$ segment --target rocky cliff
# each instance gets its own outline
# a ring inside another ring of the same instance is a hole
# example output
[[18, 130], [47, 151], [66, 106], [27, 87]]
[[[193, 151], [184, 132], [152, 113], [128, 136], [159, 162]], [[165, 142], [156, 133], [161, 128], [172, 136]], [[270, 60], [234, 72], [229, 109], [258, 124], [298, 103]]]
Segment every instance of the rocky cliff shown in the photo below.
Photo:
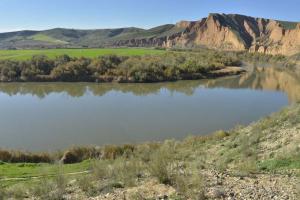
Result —
[[156, 37], [145, 39], [137, 39], [122, 41], [118, 41], [115, 45], [144, 46], [160, 46], [169, 48], [172, 47], [192, 47], [203, 46], [209, 48], [213, 48], [225, 50], [248, 50], [251, 52], [258, 52], [272, 54], [294, 55], [300, 51], [300, 23], [286, 22], [268, 19], [251, 17], [247, 16], [232, 14], [210, 14], [209, 16], [198, 21], [184, 21], [178, 22], [175, 26], [183, 31], [168, 36], [160, 37]]
[[[176, 26], [185, 27], [185, 31], [179, 36], [172, 38], [173, 37], [168, 38], [164, 44], [165, 47], [175, 46], [198, 46], [203, 45], [209, 48], [215, 48], [227, 50], [248, 50], [252, 52], [258, 52], [272, 54], [278, 54], [293, 55], [300, 51], [300, 24], [284, 22], [273, 20], [260, 18], [256, 18], [240, 15], [210, 14], [208, 17], [196, 22], [181, 22], [176, 24]], [[285, 27], [283, 23], [288, 23], [290, 26]]]

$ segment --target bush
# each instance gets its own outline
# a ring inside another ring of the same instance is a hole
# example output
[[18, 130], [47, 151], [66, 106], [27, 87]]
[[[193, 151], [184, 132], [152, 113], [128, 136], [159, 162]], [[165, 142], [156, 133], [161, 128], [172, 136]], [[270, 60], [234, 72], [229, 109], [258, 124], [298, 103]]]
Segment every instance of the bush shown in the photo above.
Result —
[[63, 200], [64, 198], [65, 193], [66, 195], [67, 180], [64, 174], [63, 173], [61, 166], [58, 166], [55, 176], [52, 178], [45, 176], [33, 185], [30, 189], [30, 194], [33, 195], [34, 199], [38, 199], [57, 200]]
[[196, 173], [197, 174], [193, 174], [190, 176], [178, 174], [173, 178], [172, 183], [179, 195], [185, 199], [202, 200], [206, 199], [205, 194], [205, 186], [203, 180], [203, 179], [200, 175]]
[[0, 61], [0, 81], [6, 82], [11, 81], [66, 81], [70, 82], [77, 81], [106, 82], [110, 81], [129, 82], [154, 82], [187, 79], [201, 78], [209, 76], [209, 71], [223, 68], [226, 66], [239, 65], [241, 64], [236, 55], [205, 50], [197, 53], [176, 53], [172, 52], [161, 55], [154, 55], [134, 56], [126, 57], [113, 55], [101, 56], [93, 59], [81, 57], [82, 58], [71, 58], [66, 55], [59, 56], [54, 59], [50, 59], [43, 55], [39, 55], [33, 56], [29, 61], [12, 61], [8, 60]]
[[89, 196], [96, 196], [98, 193], [98, 188], [96, 187], [96, 183], [93, 182], [94, 178], [88, 175], [89, 176], [83, 176], [78, 179], [77, 178], [77, 183], [80, 189], [84, 192]]
[[5, 199], [7, 195], [6, 194], [6, 187], [5, 189], [4, 184], [3, 186], [1, 181], [0, 184], [0, 200], [4, 200]]
[[125, 186], [130, 187], [135, 186], [137, 181], [138, 177], [140, 177], [142, 173], [142, 165], [140, 161], [136, 159], [130, 159], [118, 158], [120, 159], [116, 160], [112, 166], [112, 175], [114, 180], [121, 183]]
[[118, 146], [112, 145], [108, 145], [104, 147], [102, 154], [102, 158], [105, 159], [116, 159], [118, 157], [122, 157], [120, 156], [126, 155], [128, 157], [134, 152], [135, 148], [133, 145], [128, 145]]
[[215, 139], [219, 140], [229, 136], [229, 133], [225, 131], [221, 130], [218, 131], [216, 131], [215, 134], [214, 132], [212, 137]]
[[66, 179], [65, 175], [64, 175], [61, 167], [59, 167], [59, 168], [56, 175], [54, 179], [55, 191], [52, 193], [51, 198], [51, 199], [55, 199], [59, 200], [64, 199], [64, 196], [66, 192], [67, 183], [67, 179]]
[[13, 151], [1, 150], [0, 148], [0, 161], [6, 162], [17, 163], [23, 162], [34, 163], [49, 163], [53, 161], [52, 157], [49, 154], [45, 153], [36, 153], [38, 154], [23, 152], [17, 151]]
[[174, 156], [173, 158], [174, 153], [172, 147], [171, 147], [167, 145], [163, 145], [162, 147], [152, 154], [149, 165], [149, 170], [152, 176], [156, 177], [161, 183], [166, 184], [171, 184], [172, 169], [172, 165], [175, 161]]
[[[6, 189], [6, 190], [4, 194], [3, 199], [25, 199], [27, 196], [28, 195], [26, 190], [24, 186], [25, 185], [19, 184], [13, 186]], [[1, 200], [1, 196], [0, 198]]]
[[98, 158], [101, 156], [101, 152], [100, 149], [97, 149], [93, 147], [73, 147], [66, 151], [61, 159], [62, 162], [66, 164], [76, 163], [81, 162], [88, 159], [94, 158]]
[[31, 195], [36, 198], [47, 199], [51, 199], [51, 194], [55, 189], [54, 183], [50, 181], [50, 180], [46, 178], [42, 178], [38, 183], [31, 187], [30, 192]]
[[111, 163], [110, 161], [102, 160], [97, 160], [93, 162], [92, 168], [93, 174], [96, 180], [100, 180], [111, 177], [112, 176], [111, 173], [111, 169], [110, 165]]

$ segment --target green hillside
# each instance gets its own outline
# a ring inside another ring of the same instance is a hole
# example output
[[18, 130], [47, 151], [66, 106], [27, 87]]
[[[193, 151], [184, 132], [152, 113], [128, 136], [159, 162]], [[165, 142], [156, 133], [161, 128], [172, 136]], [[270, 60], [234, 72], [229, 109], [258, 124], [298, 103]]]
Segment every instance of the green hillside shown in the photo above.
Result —
[[30, 39], [38, 41], [42, 41], [51, 43], [60, 44], [67, 44], [68, 42], [56, 39], [50, 36], [43, 34], [39, 33], [29, 37], [28, 39]]
[[46, 48], [62, 48], [71, 47], [75, 48], [90, 47], [95, 47], [114, 46], [113, 44], [119, 41], [146, 38], [156, 38], [169, 36], [175, 33], [181, 32], [183, 30], [179, 28], [172, 24], [168, 24], [160, 26], [148, 30], [132, 27], [125, 28], [107, 29], [82, 30], [76, 29], [70, 29], [58, 28], [42, 31], [23, 31], [7, 33], [0, 33], [0, 49], [30, 49], [37, 48], [35, 49]]

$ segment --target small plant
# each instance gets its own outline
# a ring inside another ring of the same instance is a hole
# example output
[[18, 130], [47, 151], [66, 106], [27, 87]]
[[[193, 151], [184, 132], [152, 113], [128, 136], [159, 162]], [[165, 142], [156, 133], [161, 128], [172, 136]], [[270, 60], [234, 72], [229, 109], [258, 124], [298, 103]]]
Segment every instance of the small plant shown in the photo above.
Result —
[[241, 161], [241, 162], [237, 164], [237, 168], [241, 173], [245, 173], [250, 174], [248, 173], [253, 173], [257, 172], [258, 168], [257, 167], [256, 160], [249, 158], [251, 159]]
[[66, 192], [67, 181], [64, 175], [60, 166], [59, 167], [56, 174], [56, 175], [53, 180], [52, 180], [47, 177], [45, 177], [37, 184], [31, 189], [31, 193], [37, 198], [51, 200], [60, 200], [64, 199], [64, 196]]
[[139, 193], [139, 191], [137, 191], [132, 194], [130, 194], [128, 198], [132, 200], [145, 200], [145, 199], [142, 194]]
[[229, 133], [222, 130], [218, 130], [220, 131], [216, 131], [213, 135], [213, 138], [219, 140], [229, 136]]
[[135, 152], [134, 156], [140, 158], [143, 162], [148, 163], [151, 159], [152, 154], [160, 148], [161, 144], [155, 143], [145, 143], [147, 144], [138, 145]]
[[196, 172], [196, 174], [189, 175], [185, 175], [179, 174], [175, 175], [173, 179], [172, 180], [172, 184], [176, 189], [176, 190], [180, 196], [181, 196], [185, 199], [204, 200], [205, 198], [205, 189], [203, 181], [203, 178]]
[[93, 181], [93, 177], [92, 177], [88, 175], [89, 176], [84, 176], [80, 177], [77, 181], [79, 188], [89, 196], [96, 196], [98, 193], [98, 188], [96, 186], [95, 182]]
[[149, 170], [152, 176], [157, 177], [160, 182], [164, 184], [171, 184], [171, 177], [172, 173], [171, 169], [171, 165], [174, 161], [173, 152], [174, 149], [168, 145], [164, 145], [152, 155], [151, 160], [149, 164]]
[[63, 175], [63, 171], [61, 167], [59, 167], [58, 172], [54, 180], [54, 182], [56, 186], [56, 194], [58, 198], [58, 199], [62, 199], [64, 194], [65, 194], [66, 191], [67, 181], [64, 174]]
[[118, 159], [116, 158], [124, 156], [128, 158], [131, 154], [132, 155], [135, 149], [135, 146], [133, 145], [128, 145], [118, 146], [112, 145], [108, 145], [103, 148], [102, 157], [102, 158], [107, 159]]
[[0, 183], [0, 200], [4, 200], [6, 196], [6, 190], [3, 184], [2, 183], [1, 181]]
[[296, 196], [299, 200], [300, 196], [300, 180], [299, 182], [296, 186], [296, 193], [297, 191]]
[[51, 181], [44, 177], [36, 184], [30, 189], [30, 194], [34, 196], [36, 198], [41, 198], [50, 199], [49, 195], [54, 191], [54, 185]]
[[104, 160], [97, 160], [93, 163], [92, 167], [94, 178], [98, 180], [102, 180], [102, 179], [111, 177], [111, 168], [110, 166], [111, 162]]
[[[138, 178], [140, 178], [142, 175], [142, 169], [143, 167], [141, 161], [137, 159], [132, 158], [130, 160], [122, 162], [122, 163], [119, 167], [119, 175], [121, 180], [124, 184], [126, 186], [135, 186], [137, 182]], [[117, 167], [116, 169], [118, 169]]]
[[24, 185], [18, 184], [19, 185], [15, 185], [8, 188], [5, 193], [3, 199], [7, 198], [8, 199], [21, 199], [19, 200], [26, 198], [27, 194], [26, 189], [25, 191]]

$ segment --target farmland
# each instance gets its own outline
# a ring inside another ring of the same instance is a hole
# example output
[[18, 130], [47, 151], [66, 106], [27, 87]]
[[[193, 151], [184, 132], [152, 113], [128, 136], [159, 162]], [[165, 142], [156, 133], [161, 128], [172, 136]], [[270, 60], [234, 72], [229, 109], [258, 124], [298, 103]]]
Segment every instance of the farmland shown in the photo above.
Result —
[[71, 57], [81, 57], [94, 58], [103, 55], [116, 54], [114, 55], [127, 56], [139, 55], [152, 54], [150, 55], [157, 54], [162, 54], [166, 51], [162, 50], [149, 49], [141, 48], [106, 48], [104, 49], [56, 49], [34, 50], [0, 50], [0, 60], [10, 59], [13, 60], [27, 60], [32, 58], [32, 56], [37, 55], [45, 55], [50, 58], [54, 58], [57, 56], [65, 54], [69, 55]]

